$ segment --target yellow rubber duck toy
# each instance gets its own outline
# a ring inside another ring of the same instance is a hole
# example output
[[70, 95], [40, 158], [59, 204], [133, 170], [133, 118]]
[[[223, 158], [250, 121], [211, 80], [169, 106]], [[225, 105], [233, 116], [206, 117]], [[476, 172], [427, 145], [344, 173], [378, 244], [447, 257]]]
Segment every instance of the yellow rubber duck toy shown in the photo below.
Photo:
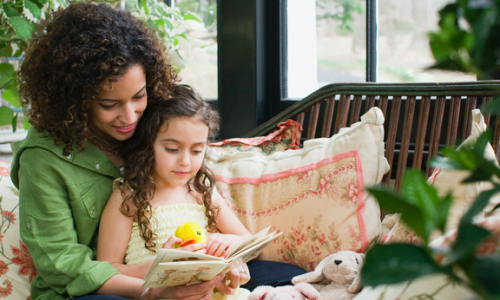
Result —
[[183, 241], [179, 243], [175, 243], [173, 247], [176, 248], [198, 243], [206, 243], [207, 239], [204, 231], [200, 225], [193, 221], [189, 221], [179, 226], [176, 230], [174, 235], [177, 237], [182, 239]]

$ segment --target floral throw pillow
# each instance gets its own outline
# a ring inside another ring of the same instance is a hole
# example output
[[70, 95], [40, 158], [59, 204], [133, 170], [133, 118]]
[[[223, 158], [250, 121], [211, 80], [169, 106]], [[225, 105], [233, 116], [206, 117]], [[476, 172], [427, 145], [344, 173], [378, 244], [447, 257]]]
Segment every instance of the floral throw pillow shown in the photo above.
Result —
[[309, 271], [313, 270], [324, 257], [341, 250], [365, 251], [369, 244], [377, 239], [381, 231], [380, 212], [377, 202], [364, 191], [364, 187], [379, 183], [389, 168], [384, 155], [383, 132], [383, 114], [378, 108], [374, 108], [362, 117], [362, 121], [332, 137], [306, 141], [302, 149], [274, 153], [266, 157], [255, 153], [236, 153], [222, 156], [208, 155], [207, 163], [217, 176], [217, 189], [228, 205], [251, 233], [255, 233], [270, 225], [283, 234], [262, 252], [259, 259], [285, 262], [298, 265]]
[[279, 129], [265, 136], [250, 138], [236, 138], [224, 140], [220, 142], [212, 143], [209, 146], [217, 151], [221, 154], [228, 154], [236, 152], [256, 152], [267, 156], [277, 151], [285, 151], [289, 149], [299, 149], [302, 128], [301, 124], [293, 120], [290, 119], [285, 122], [279, 123], [278, 126]]
[[21, 300], [30, 299], [30, 284], [32, 280], [37, 274], [36, 268], [26, 247], [20, 238], [18, 214], [19, 195], [18, 191], [12, 183], [10, 177], [10, 163], [0, 162], [0, 211], [1, 216], [0, 231], [0, 241], [2, 253], [0, 257], [0, 299], [12, 299]]

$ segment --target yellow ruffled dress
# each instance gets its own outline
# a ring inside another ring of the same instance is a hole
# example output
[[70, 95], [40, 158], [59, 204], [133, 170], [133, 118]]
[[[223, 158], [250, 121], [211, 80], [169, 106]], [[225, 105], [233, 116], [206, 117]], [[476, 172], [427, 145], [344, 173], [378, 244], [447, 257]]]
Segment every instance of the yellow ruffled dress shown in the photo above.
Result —
[[[191, 221], [197, 222], [206, 232], [208, 221], [205, 215], [205, 207], [202, 205], [187, 203], [160, 206], [152, 210], [151, 226], [154, 233], [158, 236], [155, 240], [156, 245], [155, 250], [159, 250], [166, 241], [174, 234], [177, 227], [186, 222]], [[130, 239], [128, 243], [124, 260], [126, 264], [136, 264], [146, 262], [154, 259], [157, 254], [145, 248], [144, 243], [139, 230], [138, 224], [134, 221]], [[237, 288], [234, 295], [226, 295], [216, 292], [212, 300], [246, 300], [251, 292], [246, 289]], [[217, 195], [216, 189], [214, 192], [214, 200]]]

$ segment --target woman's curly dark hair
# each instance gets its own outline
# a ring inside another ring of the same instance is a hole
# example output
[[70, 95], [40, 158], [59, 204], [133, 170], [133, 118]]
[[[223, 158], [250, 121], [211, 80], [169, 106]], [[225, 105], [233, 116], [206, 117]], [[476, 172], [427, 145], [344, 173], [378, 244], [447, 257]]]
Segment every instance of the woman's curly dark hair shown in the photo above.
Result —
[[[154, 157], [154, 143], [158, 135], [159, 130], [173, 118], [180, 117], [196, 117], [209, 127], [209, 138], [213, 138], [219, 128], [220, 118], [216, 111], [187, 85], [173, 85], [170, 99], [149, 104], [139, 122], [133, 136], [131, 137], [120, 151], [120, 156], [124, 159], [125, 167], [123, 177], [126, 184], [122, 185], [121, 190], [124, 200], [121, 206], [122, 213], [130, 217], [134, 217], [138, 223], [140, 232], [145, 242], [145, 247], [154, 252], [156, 234], [151, 229], [151, 205], [150, 201], [153, 197], [155, 192], [155, 185], [153, 174], [156, 163]], [[217, 231], [216, 227], [219, 208], [212, 200], [212, 191], [215, 185], [215, 176], [203, 162], [201, 168], [188, 183], [189, 191], [193, 186], [195, 191], [202, 195], [202, 199], [197, 200], [205, 206], [205, 214], [208, 220], [208, 231], [213, 232]]]
[[83, 151], [89, 135], [89, 110], [98, 93], [102, 83], [108, 76], [121, 76], [131, 67], [138, 64], [144, 68], [146, 76], [148, 103], [152, 103], [168, 94], [171, 87], [177, 80], [177, 74], [168, 63], [163, 44], [137, 19], [127, 12], [113, 9], [103, 4], [96, 5], [91, 3], [76, 3], [63, 10], [56, 11], [49, 20], [40, 24], [29, 43], [19, 71], [20, 94], [23, 98], [23, 104], [29, 108], [30, 123], [39, 131], [46, 130], [55, 140], [56, 145], [65, 145], [64, 155], [68, 155], [75, 144], [79, 151]]

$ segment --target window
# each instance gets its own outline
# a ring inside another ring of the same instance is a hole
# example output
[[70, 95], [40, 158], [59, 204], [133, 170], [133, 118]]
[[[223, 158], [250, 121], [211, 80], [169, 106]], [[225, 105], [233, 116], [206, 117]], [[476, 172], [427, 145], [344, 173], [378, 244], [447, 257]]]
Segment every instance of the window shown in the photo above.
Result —
[[[367, 0], [287, 0], [287, 11], [288, 57], [287, 84], [288, 98], [301, 99], [322, 86], [332, 83], [366, 82], [367, 54], [366, 38]], [[376, 55], [368, 59], [375, 59], [375, 62], [367, 61], [376, 67], [376, 82], [425, 82], [470, 81], [476, 80], [475, 75], [447, 71], [427, 70], [434, 62], [428, 43], [427, 32], [437, 29], [438, 11], [451, 0], [388, 0], [384, 1], [368, 0], [371, 5], [375, 2], [378, 32], [376, 36]]]
[[179, 38], [179, 59], [185, 60], [185, 65], [181, 70], [179, 74], [183, 83], [191, 85], [205, 99], [212, 99], [218, 97], [217, 73], [217, 5], [217, 0], [171, 0], [170, 5], [179, 9], [183, 16], [191, 12], [195, 18], [198, 17], [202, 22], [193, 21], [187, 23], [189, 33], [185, 39]]

